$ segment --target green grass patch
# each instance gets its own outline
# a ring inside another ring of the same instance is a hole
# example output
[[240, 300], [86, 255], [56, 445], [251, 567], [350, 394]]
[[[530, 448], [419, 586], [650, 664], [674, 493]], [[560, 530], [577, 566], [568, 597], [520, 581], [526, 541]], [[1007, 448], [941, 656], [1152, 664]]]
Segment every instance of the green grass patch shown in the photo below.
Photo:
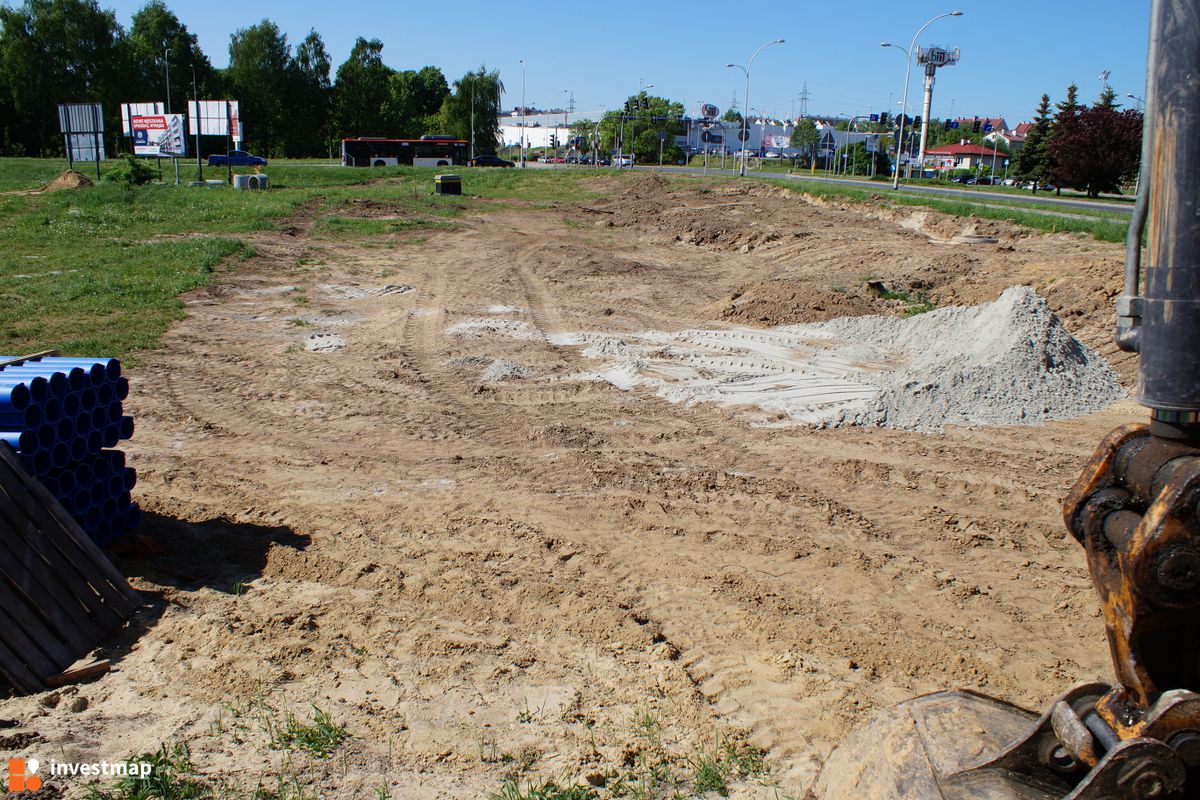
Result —
[[507, 778], [499, 790], [488, 794], [488, 800], [599, 800], [600, 796], [593, 787], [574, 783], [561, 784], [553, 780], [523, 784], [515, 778]]
[[269, 719], [270, 748], [278, 750], [301, 750], [319, 758], [326, 758], [332, 755], [339, 745], [350, 736], [346, 728], [336, 723], [328, 712], [313, 704], [311, 720], [301, 720], [289, 711], [281, 721]]
[[170, 747], [163, 744], [157, 752], [136, 757], [130, 756], [128, 762], [143, 762], [151, 765], [150, 773], [147, 777], [136, 776], [120, 778], [107, 791], [93, 785], [86, 788], [88, 800], [204, 800], [215, 797], [212, 788], [200, 781], [186, 744], [178, 743]]
[[[12, 355], [53, 348], [60, 349], [65, 355], [116, 356], [151, 348], [174, 320], [184, 317], [180, 294], [205, 284], [214, 268], [224, 259], [248, 252], [245, 244], [230, 238], [205, 237], [176, 241], [138, 243], [126, 242], [89, 248], [79, 243], [75, 252], [66, 253], [67, 245], [58, 241], [30, 244], [0, 265], [0, 351]], [[14, 238], [11, 230], [0, 234], [0, 246], [12, 253], [7, 240]]]

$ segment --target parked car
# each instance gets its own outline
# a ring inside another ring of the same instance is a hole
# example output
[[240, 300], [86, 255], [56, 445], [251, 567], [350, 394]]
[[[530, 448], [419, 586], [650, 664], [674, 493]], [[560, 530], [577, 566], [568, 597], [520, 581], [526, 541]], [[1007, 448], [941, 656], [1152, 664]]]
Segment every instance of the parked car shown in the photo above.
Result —
[[214, 154], [209, 156], [207, 162], [210, 167], [226, 166], [227, 162], [231, 166], [265, 167], [268, 163], [267, 159], [253, 155], [241, 150], [232, 150], [224, 154]]
[[619, 167], [628, 167], [632, 166], [632, 158], [627, 156], [618, 156], [613, 159], [613, 165]]
[[515, 162], [506, 160], [495, 155], [484, 155], [480, 154], [468, 162], [469, 166], [482, 167], [515, 167]]

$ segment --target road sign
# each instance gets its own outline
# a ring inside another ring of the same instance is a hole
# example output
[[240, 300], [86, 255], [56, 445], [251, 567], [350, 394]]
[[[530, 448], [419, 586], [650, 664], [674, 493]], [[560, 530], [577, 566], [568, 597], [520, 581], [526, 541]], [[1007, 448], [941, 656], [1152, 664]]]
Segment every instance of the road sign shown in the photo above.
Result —
[[719, 109], [714, 105], [706, 103], [701, 105], [701, 116], [707, 119], [713, 119], [720, 115]]
[[665, 141], [668, 135], [666, 130], [660, 128], [657, 131], [657, 135], [660, 142]]
[[749, 138], [749, 133], [747, 129], [743, 128], [738, 131], [737, 136], [740, 142], [745, 143]]

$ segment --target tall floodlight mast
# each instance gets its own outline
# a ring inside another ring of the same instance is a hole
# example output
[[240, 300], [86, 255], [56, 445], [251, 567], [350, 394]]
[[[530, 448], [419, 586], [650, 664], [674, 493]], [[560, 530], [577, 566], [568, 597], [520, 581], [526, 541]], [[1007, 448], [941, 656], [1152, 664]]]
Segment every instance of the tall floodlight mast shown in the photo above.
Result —
[[935, 72], [939, 68], [956, 64], [960, 56], [960, 51], [957, 47], [952, 50], [932, 46], [927, 48], [919, 48], [917, 58], [918, 64], [923, 64], [925, 68], [924, 95], [921, 131], [917, 163], [921, 178], [924, 174], [924, 161], [931, 111], [932, 93], [935, 77]]

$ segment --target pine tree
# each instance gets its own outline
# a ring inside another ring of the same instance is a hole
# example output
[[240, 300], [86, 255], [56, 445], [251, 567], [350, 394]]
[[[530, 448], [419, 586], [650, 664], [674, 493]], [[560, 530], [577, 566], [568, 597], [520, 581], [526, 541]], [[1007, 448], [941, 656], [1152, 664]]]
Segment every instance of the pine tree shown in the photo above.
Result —
[[1116, 96], [1116, 92], [1111, 86], [1105, 85], [1105, 86], [1099, 97], [1094, 105], [1097, 108], [1104, 108], [1110, 110], [1116, 110], [1120, 109], [1121, 105], [1115, 102]]
[[1032, 127], [1027, 132], [1025, 142], [1013, 161], [1012, 170], [1016, 176], [1033, 181], [1033, 190], [1036, 194], [1038, 184], [1046, 182], [1048, 175], [1048, 155], [1047, 150], [1051, 129], [1051, 111], [1049, 94], [1043, 94], [1035, 115]]
[[1055, 104], [1058, 114], [1077, 111], [1081, 107], [1078, 101], [1078, 86], [1073, 83], [1067, 87], [1066, 96], [1063, 101]]

